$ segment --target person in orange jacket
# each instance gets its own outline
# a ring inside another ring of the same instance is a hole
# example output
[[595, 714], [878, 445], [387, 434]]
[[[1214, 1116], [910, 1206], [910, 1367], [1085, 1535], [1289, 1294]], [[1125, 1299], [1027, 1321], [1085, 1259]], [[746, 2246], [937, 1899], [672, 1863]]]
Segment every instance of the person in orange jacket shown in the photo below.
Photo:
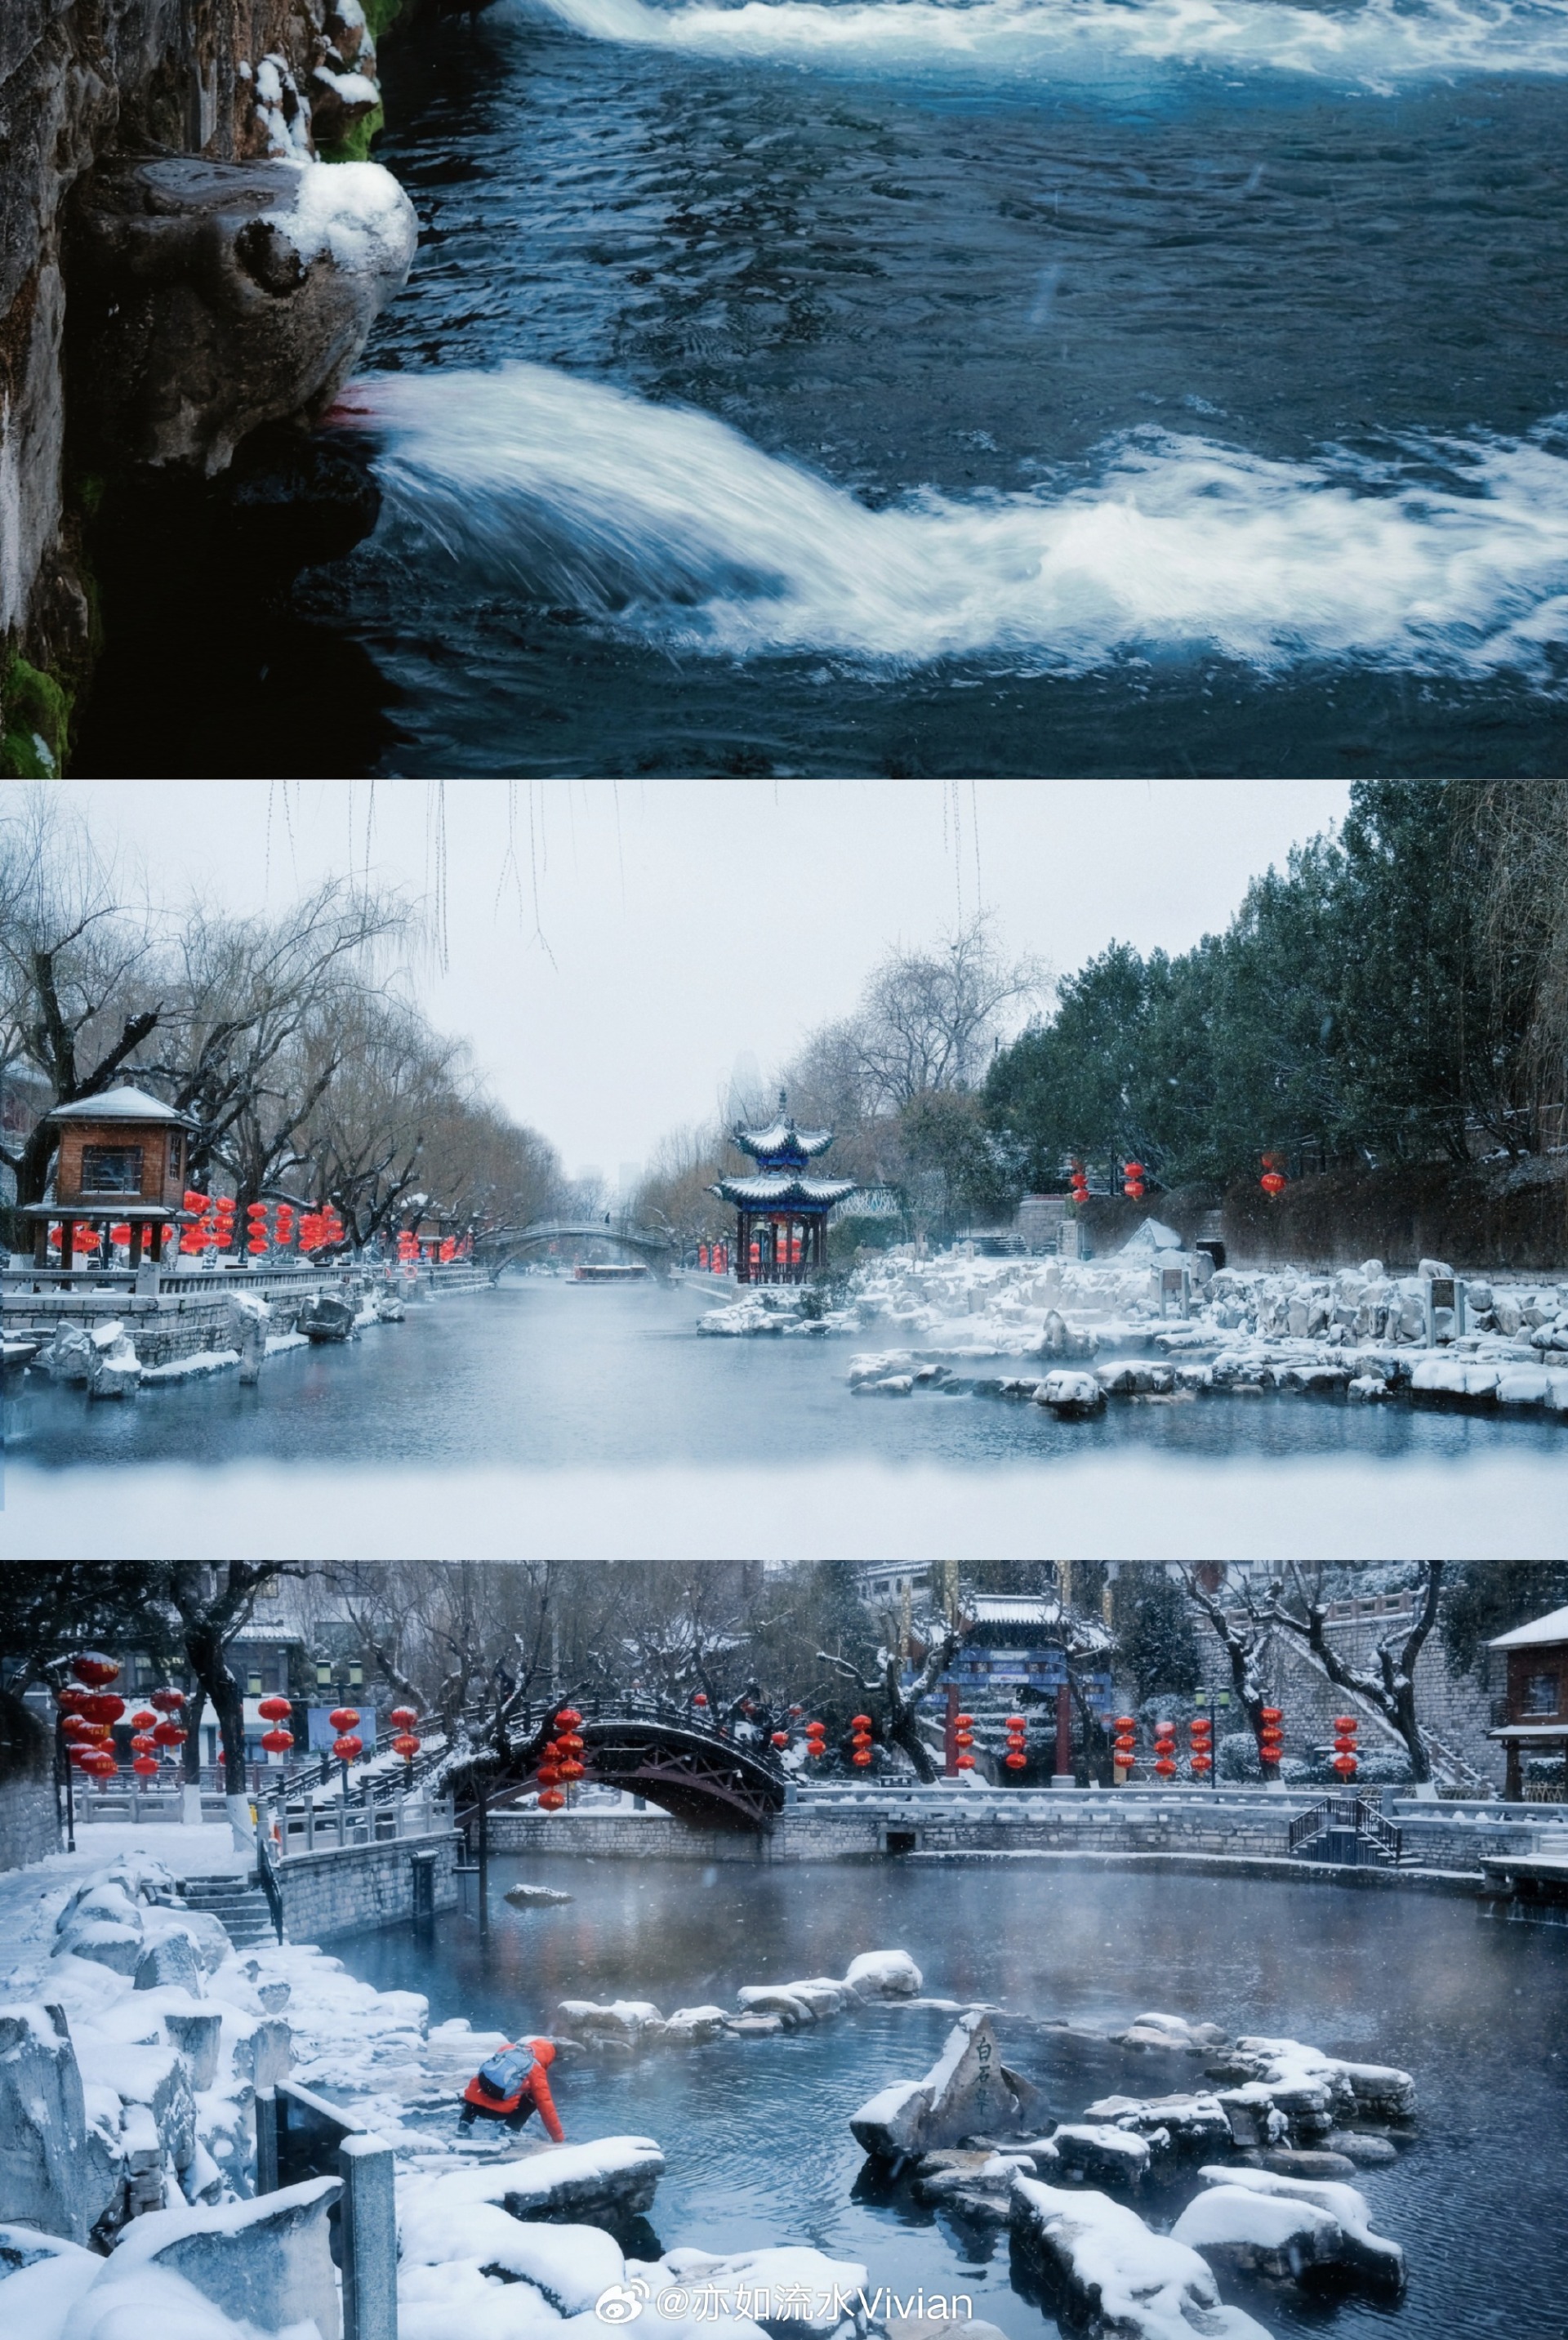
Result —
[[515, 2134], [536, 2110], [551, 2139], [557, 2144], [564, 2142], [564, 2134], [545, 2074], [557, 2051], [547, 2038], [532, 2038], [505, 2046], [484, 2064], [465, 2088], [460, 2126], [466, 2129], [480, 2117], [502, 2120]]

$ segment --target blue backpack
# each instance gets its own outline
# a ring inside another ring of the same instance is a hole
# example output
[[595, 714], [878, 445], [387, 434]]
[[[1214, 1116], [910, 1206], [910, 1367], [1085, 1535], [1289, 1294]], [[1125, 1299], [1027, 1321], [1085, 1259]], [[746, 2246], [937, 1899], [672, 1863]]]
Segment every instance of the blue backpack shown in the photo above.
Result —
[[477, 2076], [478, 2084], [482, 2092], [499, 2101], [506, 2101], [519, 2094], [535, 2062], [531, 2048], [520, 2044], [500, 2051], [481, 2067]]

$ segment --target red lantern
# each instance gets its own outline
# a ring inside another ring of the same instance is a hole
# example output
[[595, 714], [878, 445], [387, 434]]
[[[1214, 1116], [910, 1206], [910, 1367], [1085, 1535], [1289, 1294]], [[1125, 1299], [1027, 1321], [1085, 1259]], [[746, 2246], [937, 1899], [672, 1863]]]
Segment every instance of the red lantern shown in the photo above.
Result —
[[277, 1729], [269, 1731], [262, 1737], [261, 1744], [268, 1753], [285, 1754], [293, 1746], [294, 1742], [293, 1734], [286, 1730]]
[[80, 1714], [89, 1693], [81, 1684], [70, 1683], [56, 1690], [55, 1695], [57, 1706], [64, 1714]]
[[809, 1759], [815, 1760], [823, 1758], [827, 1751], [825, 1742], [819, 1739], [811, 1739], [807, 1741], [806, 1751]]
[[559, 1710], [555, 1718], [556, 1728], [571, 1730], [580, 1725], [583, 1718], [577, 1709], [569, 1706]]
[[861, 1746], [851, 1754], [851, 1764], [857, 1768], [868, 1768], [874, 1760], [868, 1747]]
[[1155, 1772], [1163, 1780], [1167, 1780], [1175, 1777], [1177, 1766], [1174, 1759], [1169, 1753], [1162, 1753], [1157, 1756], [1154, 1765]]
[[551, 1787], [541, 1793], [538, 1800], [540, 1807], [543, 1810], [552, 1812], [561, 1810], [565, 1804], [566, 1799], [559, 1790]]
[[295, 1215], [291, 1205], [279, 1205], [276, 1216], [275, 1239], [279, 1247], [288, 1247], [293, 1236]]
[[259, 1702], [258, 1710], [260, 1717], [270, 1722], [283, 1722], [292, 1712], [292, 1701], [276, 1694], [266, 1697]]
[[411, 1762], [420, 1750], [422, 1741], [416, 1737], [408, 1733], [401, 1733], [392, 1740], [392, 1750], [406, 1761]]
[[411, 1730], [415, 1728], [419, 1719], [416, 1710], [407, 1706], [400, 1706], [391, 1710], [390, 1720], [396, 1729]]
[[133, 1729], [141, 1731], [150, 1730], [154, 1728], [158, 1718], [155, 1712], [149, 1709], [144, 1708], [132, 1714], [131, 1720]]
[[332, 1710], [328, 1719], [331, 1726], [336, 1733], [342, 1735], [352, 1732], [360, 1720], [359, 1710], [347, 1707]]
[[960, 1770], [968, 1770], [975, 1769], [975, 1760], [972, 1754], [966, 1751], [958, 1753], [955, 1760], [955, 1768]]
[[181, 1726], [171, 1720], [164, 1720], [157, 1725], [152, 1735], [156, 1744], [166, 1749], [173, 1749], [184, 1744], [188, 1735]]
[[1347, 1781], [1355, 1776], [1358, 1769], [1356, 1757], [1346, 1753], [1335, 1755], [1332, 1760], [1332, 1769], [1344, 1780]]
[[1282, 1156], [1273, 1152], [1261, 1157], [1265, 1172], [1259, 1182], [1263, 1190], [1273, 1199], [1284, 1191], [1287, 1181], [1281, 1169]]
[[789, 1740], [788, 1732], [780, 1730], [771, 1733], [771, 1743], [775, 1749], [782, 1750], [788, 1747]]
[[822, 1720], [814, 1719], [806, 1724], [807, 1736], [825, 1737], [826, 1726]]
[[547, 1761], [541, 1764], [537, 1772], [537, 1780], [542, 1788], [553, 1788], [559, 1780], [561, 1774], [555, 1763]]
[[112, 1724], [119, 1720], [125, 1713], [125, 1701], [116, 1694], [110, 1692], [98, 1692], [88, 1698], [81, 1710], [91, 1720], [97, 1723]]
[[1004, 1761], [1007, 1767], [1014, 1770], [1020, 1770], [1027, 1767], [1027, 1758], [1022, 1751], [1016, 1749], [1005, 1755]]
[[363, 1752], [362, 1740], [352, 1733], [337, 1737], [333, 1742], [332, 1752], [340, 1761], [346, 1764], [356, 1760]]
[[138, 1754], [134, 1759], [131, 1767], [134, 1772], [144, 1779], [155, 1775], [160, 1768], [156, 1758], [144, 1754]]
[[691, 1701], [692, 1705], [697, 1708], [706, 1708], [710, 1702], [706, 1694], [700, 1691], [693, 1694]]
[[121, 1671], [119, 1663], [101, 1652], [90, 1651], [79, 1656], [74, 1661], [74, 1671], [81, 1681], [94, 1690], [100, 1689], [117, 1679]]
[[583, 1777], [585, 1767], [573, 1757], [569, 1757], [561, 1762], [559, 1768], [560, 1776], [563, 1780], [573, 1781]]
[[67, 1743], [89, 1743], [91, 1739], [91, 1727], [83, 1716], [75, 1713], [68, 1713], [62, 1719], [60, 1729]]
[[117, 1776], [118, 1767], [114, 1755], [101, 1749], [89, 1757], [89, 1766], [94, 1775], [105, 1781]]
[[171, 1687], [164, 1687], [150, 1693], [149, 1703], [162, 1713], [170, 1714], [179, 1711], [186, 1704], [186, 1696], [183, 1691]]
[[1206, 1775], [1213, 1768], [1211, 1756], [1207, 1752], [1201, 1750], [1196, 1750], [1191, 1758], [1191, 1768], [1196, 1775]]
[[862, 1713], [851, 1718], [850, 1728], [852, 1731], [858, 1730], [869, 1731], [873, 1728], [871, 1717]]

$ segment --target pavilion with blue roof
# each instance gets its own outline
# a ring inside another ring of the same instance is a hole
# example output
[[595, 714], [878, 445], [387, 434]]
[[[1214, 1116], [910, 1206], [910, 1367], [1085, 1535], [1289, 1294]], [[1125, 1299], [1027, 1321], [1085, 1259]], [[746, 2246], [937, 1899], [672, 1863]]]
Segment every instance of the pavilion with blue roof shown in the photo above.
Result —
[[808, 1175], [808, 1165], [833, 1144], [832, 1130], [799, 1130], [786, 1112], [787, 1096], [780, 1090], [778, 1116], [764, 1128], [735, 1127], [732, 1142], [757, 1163], [755, 1175], [719, 1180], [709, 1190], [736, 1208], [739, 1218], [735, 1253], [737, 1280], [743, 1284], [796, 1284], [808, 1282], [826, 1269], [827, 1224], [832, 1208], [856, 1192], [856, 1182]]

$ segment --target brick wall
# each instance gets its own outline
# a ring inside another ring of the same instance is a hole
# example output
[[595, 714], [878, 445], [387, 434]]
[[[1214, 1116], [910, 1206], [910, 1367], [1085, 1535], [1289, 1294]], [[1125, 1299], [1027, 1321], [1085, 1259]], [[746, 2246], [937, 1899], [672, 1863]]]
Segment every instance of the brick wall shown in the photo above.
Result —
[[371, 1846], [329, 1848], [291, 1857], [279, 1869], [289, 1939], [303, 1943], [409, 1920], [414, 1914], [413, 1854], [435, 1852], [434, 1906], [439, 1910], [457, 1906], [454, 1868], [460, 1839], [455, 1833], [404, 1839]]

